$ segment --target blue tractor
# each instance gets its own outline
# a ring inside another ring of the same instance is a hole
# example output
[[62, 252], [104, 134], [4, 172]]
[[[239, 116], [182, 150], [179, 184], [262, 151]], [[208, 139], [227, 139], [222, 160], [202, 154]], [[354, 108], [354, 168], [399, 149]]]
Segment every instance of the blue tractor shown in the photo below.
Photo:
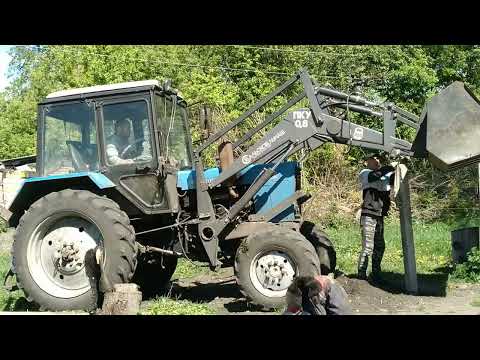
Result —
[[[103, 293], [112, 290], [114, 284], [132, 282], [139, 284], [144, 294], [152, 294], [168, 285], [180, 257], [207, 263], [213, 270], [223, 266], [233, 266], [240, 291], [253, 303], [268, 308], [283, 306], [287, 289], [295, 276], [333, 272], [337, 263], [333, 244], [319, 227], [302, 219], [302, 205], [310, 197], [301, 191], [299, 162], [287, 161], [297, 152], [305, 155], [328, 142], [359, 146], [384, 151], [396, 156], [412, 156], [412, 144], [395, 136], [396, 125], [401, 123], [419, 130], [420, 119], [390, 103], [378, 104], [358, 96], [319, 86], [304, 69], [250, 108], [238, 118], [193, 149], [186, 103], [175, 89], [155, 81], [141, 81], [60, 91], [48, 95], [38, 106], [38, 132], [35, 177], [26, 179], [7, 211], [3, 208], [2, 215], [16, 230], [12, 253], [12, 271], [27, 299], [40, 305], [42, 309], [56, 311], [79, 309], [91, 311], [97, 308]], [[280, 94], [293, 90], [298, 82], [302, 85], [299, 93], [253, 128], [240, 127], [243, 131], [241, 138], [225, 140], [230, 132]], [[347, 117], [349, 111], [380, 118], [384, 126], [383, 133], [351, 122]], [[219, 167], [205, 169], [202, 157], [207, 148], [219, 143]], [[308, 107], [295, 107], [304, 98], [308, 101]], [[208, 122], [200, 121], [202, 129], [208, 129]]]

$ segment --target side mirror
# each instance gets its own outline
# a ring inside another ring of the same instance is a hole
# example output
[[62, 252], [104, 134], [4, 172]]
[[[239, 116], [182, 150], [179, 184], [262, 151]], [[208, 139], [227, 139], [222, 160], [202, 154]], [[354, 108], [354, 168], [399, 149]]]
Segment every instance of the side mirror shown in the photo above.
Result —
[[208, 106], [204, 105], [200, 107], [200, 117], [199, 119], [200, 129], [204, 137], [207, 138], [210, 136], [211, 130], [211, 110]]
[[172, 80], [168, 79], [164, 81], [163, 85], [163, 89], [166, 93], [167, 92], [171, 91], [171, 81]]

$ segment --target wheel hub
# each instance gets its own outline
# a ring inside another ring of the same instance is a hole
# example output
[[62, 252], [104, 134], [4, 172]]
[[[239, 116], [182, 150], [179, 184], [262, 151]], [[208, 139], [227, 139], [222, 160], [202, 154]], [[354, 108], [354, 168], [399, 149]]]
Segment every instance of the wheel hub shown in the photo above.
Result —
[[85, 255], [84, 251], [82, 251], [76, 241], [72, 241], [68, 242], [64, 241], [59, 248], [57, 245], [55, 252], [53, 254], [53, 259], [54, 265], [58, 271], [64, 274], [73, 274], [83, 269], [84, 263], [81, 259], [84, 259]]
[[31, 275], [38, 286], [51, 295], [61, 298], [69, 298], [78, 296], [90, 290], [93, 273], [90, 267], [96, 263], [96, 249], [103, 247], [103, 238], [97, 227], [87, 219], [71, 214], [61, 214], [50, 217], [38, 226], [32, 235], [27, 252], [27, 260]]
[[291, 283], [295, 275], [295, 266], [287, 254], [279, 251], [272, 251], [257, 257], [256, 261], [252, 262], [253, 271], [251, 271], [252, 281], [255, 287], [261, 292], [268, 296], [283, 296]]

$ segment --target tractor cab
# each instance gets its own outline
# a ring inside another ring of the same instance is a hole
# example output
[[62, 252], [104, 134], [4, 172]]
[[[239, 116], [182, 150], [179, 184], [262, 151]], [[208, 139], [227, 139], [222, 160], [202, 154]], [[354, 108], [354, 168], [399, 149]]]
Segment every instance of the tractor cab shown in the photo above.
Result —
[[162, 87], [157, 80], [148, 80], [67, 90], [49, 94], [39, 105], [39, 122], [37, 160], [38, 176], [60, 177], [71, 174], [100, 172], [116, 185], [121, 194], [145, 213], [155, 213], [168, 212], [177, 207], [175, 198], [176, 192], [174, 181], [169, 180], [165, 168], [169, 168], [172, 176], [178, 170], [190, 169], [192, 165], [192, 150], [186, 112], [186, 103], [177, 93], [167, 85]]

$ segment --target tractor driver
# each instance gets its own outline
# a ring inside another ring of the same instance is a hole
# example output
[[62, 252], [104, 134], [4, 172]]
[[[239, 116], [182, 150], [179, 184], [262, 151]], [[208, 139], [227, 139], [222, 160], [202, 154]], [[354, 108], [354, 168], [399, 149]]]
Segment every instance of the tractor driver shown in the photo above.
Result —
[[130, 119], [125, 118], [115, 122], [114, 128], [114, 134], [107, 139], [107, 145], [106, 149], [107, 159], [108, 163], [113, 165], [126, 164], [130, 164], [134, 163], [134, 159], [123, 159], [120, 157], [125, 149], [131, 144], [129, 140], [131, 132], [130, 127]]

